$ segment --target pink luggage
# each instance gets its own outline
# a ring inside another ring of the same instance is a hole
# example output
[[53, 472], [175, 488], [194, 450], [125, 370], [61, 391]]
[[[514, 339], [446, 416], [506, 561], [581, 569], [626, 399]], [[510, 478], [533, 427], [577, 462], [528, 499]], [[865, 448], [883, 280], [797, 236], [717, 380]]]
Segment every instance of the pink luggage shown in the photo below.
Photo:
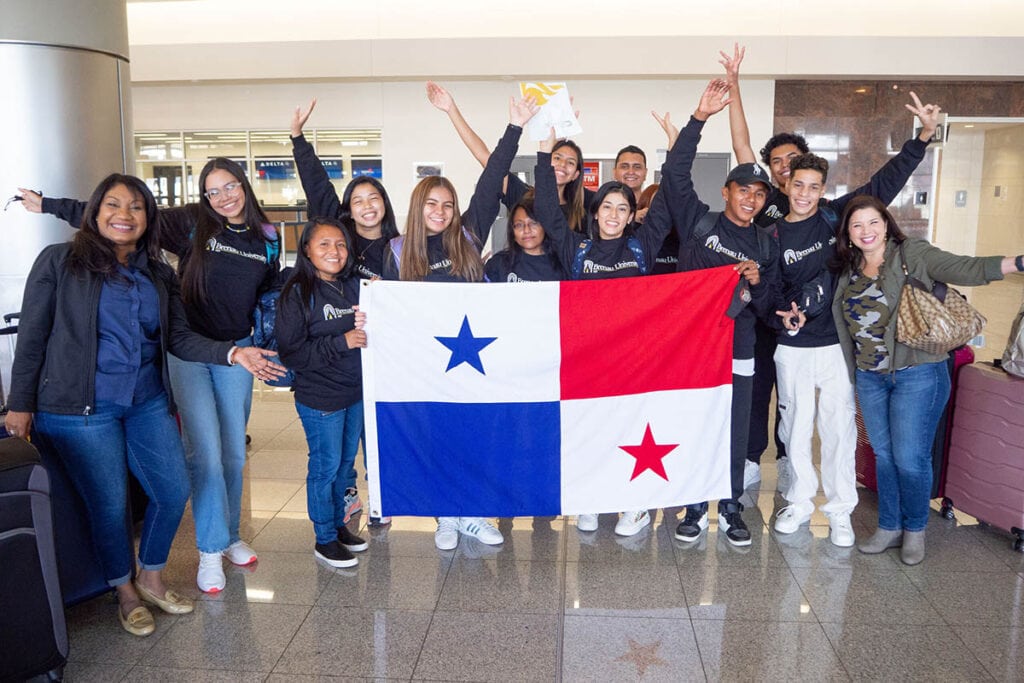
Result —
[[956, 508], [989, 524], [1009, 531], [1015, 535], [1014, 550], [1024, 551], [1024, 379], [1012, 376], [986, 362], [965, 366], [960, 373], [957, 394], [957, 408], [953, 421], [943, 505]]

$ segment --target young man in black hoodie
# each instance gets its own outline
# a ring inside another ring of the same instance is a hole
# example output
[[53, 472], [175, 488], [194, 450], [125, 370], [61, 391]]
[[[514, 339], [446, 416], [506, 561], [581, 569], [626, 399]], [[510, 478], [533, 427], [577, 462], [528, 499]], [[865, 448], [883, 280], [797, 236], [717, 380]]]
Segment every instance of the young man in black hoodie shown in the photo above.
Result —
[[[768, 173], [755, 163], [741, 163], [729, 173], [722, 191], [726, 210], [715, 216], [696, 194], [691, 174], [701, 131], [707, 119], [728, 105], [728, 85], [723, 81], [713, 81], [704, 93], [696, 110], [680, 133], [665, 166], [665, 184], [658, 196], [665, 192], [680, 242], [679, 271], [687, 271], [733, 264], [747, 287], [744, 299], [750, 303], [736, 315], [733, 342], [733, 388], [731, 413], [730, 468], [732, 488], [731, 499], [719, 501], [718, 512], [719, 529], [734, 546], [751, 545], [751, 535], [742, 518], [743, 469], [746, 456], [753, 368], [754, 325], [757, 314], [763, 315], [774, 298], [771, 292], [777, 258], [772, 243], [759, 235], [752, 221], [762, 207], [771, 188]], [[689, 504], [684, 519], [677, 527], [675, 538], [687, 542], [697, 541], [708, 524], [708, 502]]]
[[[869, 194], [883, 200], [893, 191], [875, 178], [869, 184], [830, 202], [823, 198], [828, 170], [828, 161], [811, 153], [795, 157], [789, 162], [788, 214], [767, 230], [779, 244], [782, 299], [776, 302], [779, 309], [788, 310], [795, 306], [807, 320], [800, 330], [788, 329], [778, 334], [775, 360], [782, 434], [790, 460], [791, 478], [784, 495], [790, 504], [779, 512], [774, 525], [778, 533], [793, 533], [810, 520], [819, 483], [812, 462], [812, 440], [816, 414], [821, 446], [822, 483], [828, 502], [821, 508], [829, 518], [831, 543], [841, 547], [853, 546], [855, 539], [850, 516], [857, 502], [855, 467], [856, 432], [854, 390], [845, 368], [836, 325], [829, 307], [834, 289], [829, 263], [835, 252], [837, 217], [856, 194]], [[922, 122], [921, 145], [935, 133], [941, 109], [933, 104], [923, 105], [913, 92], [913, 105], [906, 105]], [[916, 167], [915, 163], [897, 156], [875, 176], [891, 181]]]

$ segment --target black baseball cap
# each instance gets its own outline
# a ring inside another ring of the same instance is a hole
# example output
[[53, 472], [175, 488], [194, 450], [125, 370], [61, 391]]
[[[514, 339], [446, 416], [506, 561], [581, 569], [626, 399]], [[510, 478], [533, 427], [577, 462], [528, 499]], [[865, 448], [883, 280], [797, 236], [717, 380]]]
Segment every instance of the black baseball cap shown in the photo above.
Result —
[[770, 192], [772, 188], [768, 172], [757, 163], [743, 163], [733, 168], [729, 173], [725, 182], [725, 186], [734, 181], [741, 185], [748, 185], [754, 183], [763, 183]]

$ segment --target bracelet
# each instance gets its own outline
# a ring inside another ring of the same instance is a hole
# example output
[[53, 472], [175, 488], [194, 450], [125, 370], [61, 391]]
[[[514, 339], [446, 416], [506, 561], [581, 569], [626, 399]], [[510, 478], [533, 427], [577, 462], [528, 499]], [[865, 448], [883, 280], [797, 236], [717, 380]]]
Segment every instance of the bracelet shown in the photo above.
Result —
[[1018, 255], [1015, 260], [1015, 267], [1018, 272], [1024, 272], [1024, 255]]
[[227, 362], [230, 367], [235, 365], [233, 358], [235, 351], [239, 348], [236, 346], [232, 346], [227, 355]]

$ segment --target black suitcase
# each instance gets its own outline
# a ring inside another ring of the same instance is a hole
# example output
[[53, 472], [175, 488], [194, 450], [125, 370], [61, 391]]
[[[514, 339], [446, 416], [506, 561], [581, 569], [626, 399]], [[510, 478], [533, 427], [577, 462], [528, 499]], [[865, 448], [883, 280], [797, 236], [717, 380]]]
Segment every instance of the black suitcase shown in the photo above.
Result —
[[0, 681], [21, 681], [33, 676], [48, 674], [54, 679], [60, 679], [68, 651], [68, 637], [57, 567], [49, 491], [49, 478], [34, 447], [21, 438], [0, 438], [0, 574]]

